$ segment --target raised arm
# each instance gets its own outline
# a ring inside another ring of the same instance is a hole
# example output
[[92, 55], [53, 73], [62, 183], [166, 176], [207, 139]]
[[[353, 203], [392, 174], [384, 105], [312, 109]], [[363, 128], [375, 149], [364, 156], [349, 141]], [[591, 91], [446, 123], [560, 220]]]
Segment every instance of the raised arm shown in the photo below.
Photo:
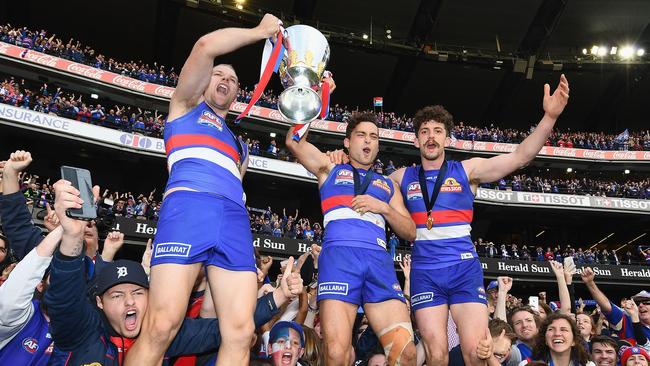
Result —
[[11, 248], [20, 260], [24, 257], [42, 240], [42, 232], [40, 228], [36, 227], [32, 221], [32, 216], [28, 209], [24, 195], [20, 191], [20, 187], [19, 176], [23, 170], [27, 168], [32, 161], [31, 153], [19, 150], [11, 154], [10, 158], [5, 162], [3, 170], [3, 185], [2, 183], [3, 194], [0, 198], [0, 217], [2, 217], [2, 224], [6, 235], [9, 239]]
[[168, 120], [170, 121], [180, 116], [198, 104], [205, 89], [209, 84], [212, 73], [214, 58], [229, 53], [242, 47], [275, 35], [280, 30], [280, 20], [271, 14], [266, 14], [258, 26], [249, 29], [239, 28], [228, 28], [220, 29], [202, 36], [195, 44], [180, 73], [177, 86], [171, 98]]
[[[595, 282], [595, 275], [593, 271], [590, 267], [587, 267], [582, 270], [581, 275], [583, 282], [587, 287], [593, 298], [597, 303], [600, 307], [602, 314], [608, 314], [612, 312], [612, 307], [610, 301], [607, 297], [598, 287]], [[611, 325], [614, 326], [614, 324]]]
[[325, 153], [321, 152], [317, 147], [307, 141], [308, 132], [298, 141], [293, 140], [293, 135], [294, 127], [291, 127], [288, 132], [285, 141], [286, 146], [291, 153], [297, 158], [299, 163], [303, 165], [306, 169], [317, 177], [320, 185], [324, 181], [334, 165]]
[[62, 229], [59, 227], [47, 235], [36, 248], [31, 251], [25, 258], [18, 263], [8, 279], [0, 287], [0, 339], [6, 339], [17, 334], [20, 329], [29, 321], [34, 311], [31, 301], [36, 287], [41, 280], [52, 259], [52, 255], [61, 238]]
[[550, 265], [552, 270], [556, 277], [558, 288], [560, 300], [560, 313], [565, 314], [569, 314], [571, 311], [571, 305], [570, 296], [564, 273], [564, 268], [562, 264], [556, 261], [550, 261]]
[[49, 288], [45, 295], [44, 301], [47, 306], [51, 320], [50, 325], [51, 333], [57, 341], [57, 346], [63, 351], [71, 351], [94, 337], [97, 333], [97, 329], [101, 320], [97, 312], [87, 299], [83, 245], [84, 229], [87, 223], [66, 216], [66, 209], [81, 207], [81, 199], [78, 191], [68, 181], [60, 180], [53, 185], [55, 192], [55, 211], [61, 223], [61, 227], [63, 231], [59, 250], [54, 253]]
[[410, 281], [411, 263], [411, 259], [410, 255], [404, 255], [402, 262], [398, 262], [399, 265], [403, 272], [405, 280], [404, 283], [403, 289], [403, 293], [407, 299], [409, 299], [410, 302]]
[[495, 306], [494, 319], [500, 319], [507, 322], [507, 314], [506, 305], [508, 294], [512, 287], [513, 283], [513, 279], [509, 277], [497, 277], [498, 287], [498, 293], [497, 302]]
[[469, 179], [473, 186], [477, 186], [478, 184], [496, 181], [521, 168], [534, 159], [544, 145], [554, 126], [557, 119], [564, 109], [569, 99], [569, 83], [563, 73], [558, 86], [551, 96], [549, 84], [545, 84], [544, 89], [543, 107], [545, 114], [533, 132], [523, 141], [519, 144], [514, 152], [490, 158], [474, 158], [463, 161], [463, 165]]

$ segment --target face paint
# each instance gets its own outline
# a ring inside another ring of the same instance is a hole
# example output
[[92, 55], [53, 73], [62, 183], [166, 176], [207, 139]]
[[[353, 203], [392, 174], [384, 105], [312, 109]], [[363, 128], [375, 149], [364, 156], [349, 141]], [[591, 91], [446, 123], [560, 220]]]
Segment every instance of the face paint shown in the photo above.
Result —
[[271, 349], [271, 354], [282, 350], [291, 348], [290, 333], [290, 328], [284, 328], [279, 330], [275, 335], [276, 339], [272, 340]]

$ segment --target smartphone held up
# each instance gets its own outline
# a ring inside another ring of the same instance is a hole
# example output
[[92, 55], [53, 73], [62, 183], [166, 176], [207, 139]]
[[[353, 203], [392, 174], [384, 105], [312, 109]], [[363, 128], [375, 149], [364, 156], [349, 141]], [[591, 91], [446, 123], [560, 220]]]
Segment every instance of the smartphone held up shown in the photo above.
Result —
[[97, 218], [97, 211], [94, 204], [94, 199], [92, 189], [92, 182], [90, 173], [87, 169], [65, 166], [61, 166], [61, 178], [68, 181], [80, 192], [80, 197], [83, 201], [82, 207], [78, 209], [68, 209], [66, 212], [67, 216], [75, 219], [89, 221]]

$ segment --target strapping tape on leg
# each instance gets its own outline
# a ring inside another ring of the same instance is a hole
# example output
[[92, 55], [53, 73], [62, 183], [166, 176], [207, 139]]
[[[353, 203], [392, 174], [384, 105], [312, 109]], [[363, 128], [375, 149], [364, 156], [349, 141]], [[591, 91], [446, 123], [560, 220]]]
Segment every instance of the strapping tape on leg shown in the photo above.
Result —
[[413, 331], [411, 323], [407, 322], [403, 322], [401, 323], [396, 323], [382, 330], [379, 335], [380, 342], [388, 359], [388, 364], [391, 366], [400, 366], [401, 356], [408, 343], [413, 342]]

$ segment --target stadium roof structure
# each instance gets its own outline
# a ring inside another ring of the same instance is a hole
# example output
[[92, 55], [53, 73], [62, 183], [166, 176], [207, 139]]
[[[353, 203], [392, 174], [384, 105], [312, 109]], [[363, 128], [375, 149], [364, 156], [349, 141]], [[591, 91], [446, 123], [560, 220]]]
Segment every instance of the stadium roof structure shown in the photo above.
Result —
[[[583, 48], [591, 49], [592, 45], [621, 48], [627, 45], [650, 50], [650, 2], [634, 0], [605, 1], [589, 0], [507, 0], [487, 2], [478, 0], [345, 1], [317, 0], [163, 0], [84, 2], [44, 2], [28, 1], [4, 2], [0, 7], [0, 21], [48, 31], [66, 39], [72, 37], [117, 60], [145, 60], [179, 68], [199, 35], [224, 26], [254, 26], [264, 12], [273, 12], [288, 24], [303, 23], [318, 27], [328, 38], [332, 48], [329, 68], [334, 72], [338, 87], [331, 103], [371, 108], [373, 96], [383, 96], [385, 110], [411, 114], [424, 105], [442, 103], [455, 115], [455, 119], [477, 125], [496, 125], [525, 129], [540, 120], [543, 83], [556, 84], [560, 73], [566, 73], [571, 85], [571, 102], [557, 127], [576, 130], [618, 133], [627, 128], [632, 130], [647, 129], [646, 105], [650, 94], [650, 56], [623, 61], [615, 55], [594, 56], [582, 54]], [[253, 85], [257, 80], [262, 47], [260, 42], [223, 58], [237, 67], [243, 85]], [[281, 86], [276, 82], [271, 86], [277, 91]]]

